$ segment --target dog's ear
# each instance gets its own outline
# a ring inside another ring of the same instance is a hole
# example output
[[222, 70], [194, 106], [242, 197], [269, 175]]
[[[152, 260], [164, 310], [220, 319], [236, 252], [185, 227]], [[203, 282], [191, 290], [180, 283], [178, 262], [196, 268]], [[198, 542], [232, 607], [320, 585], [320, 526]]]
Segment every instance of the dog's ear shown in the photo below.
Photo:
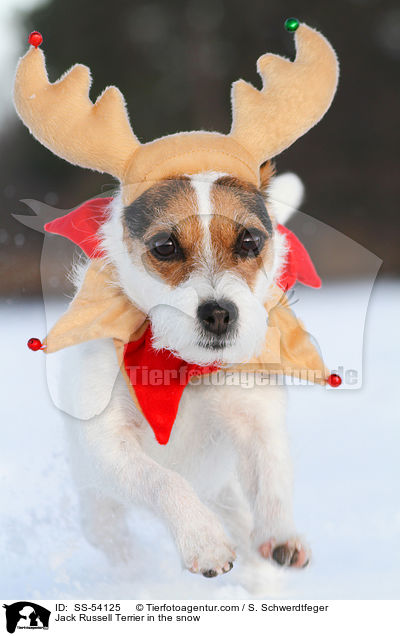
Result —
[[268, 179], [266, 188], [263, 189], [267, 202], [267, 206], [278, 223], [285, 225], [292, 215], [297, 211], [303, 200], [304, 196], [304, 186], [300, 178], [294, 173], [288, 172], [278, 176], [274, 176], [274, 172]]
[[[130, 303], [117, 284], [113, 268], [105, 263], [103, 259], [93, 259], [83, 274], [76, 294], [68, 309], [52, 328], [44, 342], [46, 353], [59, 352], [57, 356], [46, 356], [47, 375], [49, 391], [55, 405], [62, 411], [79, 419], [86, 420], [100, 414], [109, 404], [121, 361], [114, 351], [114, 345], [118, 353], [142, 326], [146, 327], [146, 316]], [[86, 343], [81, 362], [83, 373], [67, 372], [76, 367], [76, 354], [73, 345]], [[92, 383], [97, 373], [101, 368], [101, 383]], [[90, 399], [79, 400], [75, 398], [78, 391], [84, 396], [90, 396]], [[100, 348], [96, 339], [101, 339], [104, 343]], [[105, 340], [110, 338], [115, 340], [107, 344]]]
[[277, 330], [279, 337], [280, 363], [276, 365], [271, 365], [272, 369], [289, 376], [294, 373], [298, 373], [300, 377], [306, 376], [307, 379], [318, 384], [325, 384], [330, 372], [325, 365], [315, 342], [310, 333], [308, 333], [301, 322], [290, 308], [285, 299], [285, 303], [279, 303], [273, 307], [269, 314], [269, 325]]
[[256, 370], [268, 371], [272, 375], [285, 375], [295, 377], [302, 377], [306, 375], [307, 379], [312, 382], [325, 385], [330, 372], [325, 365], [314, 340], [291, 309], [285, 294], [280, 288], [274, 286], [270, 300], [265, 304], [268, 314], [268, 329], [264, 348], [260, 355], [249, 361], [249, 371], [254, 363]]
[[146, 320], [146, 316], [129, 301], [117, 284], [112, 267], [106, 264], [103, 259], [92, 259], [79, 289], [65, 314], [60, 318], [50, 331], [44, 342], [46, 353], [52, 353], [64, 348], [91, 340], [103, 338], [113, 338], [125, 343], [129, 341], [131, 335], [137, 331]]

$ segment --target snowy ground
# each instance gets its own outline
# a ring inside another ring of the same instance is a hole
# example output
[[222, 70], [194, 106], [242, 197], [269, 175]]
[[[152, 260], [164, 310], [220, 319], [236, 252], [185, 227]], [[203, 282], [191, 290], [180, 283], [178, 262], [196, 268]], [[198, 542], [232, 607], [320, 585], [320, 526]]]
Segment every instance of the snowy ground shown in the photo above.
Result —
[[[374, 289], [367, 318], [364, 347], [364, 376], [362, 389], [329, 391], [314, 387], [294, 387], [290, 389], [289, 423], [295, 467], [296, 484], [295, 501], [298, 528], [308, 539], [313, 549], [314, 560], [307, 571], [283, 574], [273, 567], [269, 569], [269, 596], [298, 599], [303, 598], [384, 599], [399, 598], [400, 586], [400, 474], [399, 461], [400, 431], [397, 393], [398, 325], [400, 303], [399, 284], [386, 281]], [[0, 597], [5, 599], [122, 598], [247, 598], [253, 596], [236, 582], [241, 563], [222, 578], [209, 580], [181, 571], [175, 550], [163, 525], [144, 510], [132, 515], [131, 525], [138, 538], [138, 550], [134, 562], [124, 567], [113, 568], [100, 553], [86, 543], [79, 528], [76, 500], [64, 453], [62, 420], [47, 394], [44, 355], [28, 352], [25, 344], [27, 337], [44, 334], [44, 309], [40, 302], [6, 306], [1, 314], [0, 323], [2, 337], [3, 371], [1, 404], [3, 433], [0, 448], [0, 472], [2, 484], [0, 553], [1, 563]], [[363, 326], [359, 311], [369, 299], [368, 286], [364, 283], [343, 285], [326, 285], [321, 292], [306, 292], [304, 307], [298, 302], [312, 334], [316, 328], [327, 364], [345, 364], [345, 368], [357, 368]]]

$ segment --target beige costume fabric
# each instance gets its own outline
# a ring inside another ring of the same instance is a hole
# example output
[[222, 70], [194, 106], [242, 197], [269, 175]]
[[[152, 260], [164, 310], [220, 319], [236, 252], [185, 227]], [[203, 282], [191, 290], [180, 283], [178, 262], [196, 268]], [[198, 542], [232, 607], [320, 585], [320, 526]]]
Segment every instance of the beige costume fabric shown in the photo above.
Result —
[[[77, 165], [111, 174], [120, 180], [124, 205], [128, 205], [155, 181], [183, 174], [191, 174], [211, 170], [223, 172], [260, 186], [260, 168], [265, 161], [276, 156], [319, 121], [328, 109], [335, 93], [338, 79], [338, 63], [334, 50], [324, 36], [302, 23], [295, 33], [296, 57], [293, 62], [279, 56], [267, 54], [259, 58], [257, 67], [262, 80], [261, 91], [241, 79], [232, 86], [232, 128], [228, 135], [212, 132], [190, 132], [171, 135], [144, 144], [140, 143], [131, 128], [123, 96], [115, 86], [108, 87], [93, 105], [88, 94], [91, 81], [89, 68], [76, 64], [57, 82], [49, 84], [43, 52], [33, 46], [19, 62], [15, 78], [14, 99], [17, 112], [32, 134], [43, 144], [59, 156]], [[139, 337], [147, 325], [147, 318], [124, 295], [117, 283], [112, 267], [99, 258], [91, 261], [81, 288], [66, 313], [51, 330], [45, 342], [48, 353], [95, 338], [113, 337], [120, 360], [124, 344]], [[328, 372], [309, 336], [288, 306], [282, 291], [277, 286], [273, 291], [273, 301], [268, 302], [269, 324], [265, 346], [261, 355], [245, 364], [246, 370], [267, 371], [292, 375], [295, 370], [309, 370], [316, 374], [315, 381], [324, 383]]]
[[[52, 353], [72, 345], [99, 338], [113, 338], [120, 364], [122, 364], [123, 348], [126, 343], [137, 340], [149, 324], [146, 315], [133, 305], [117, 284], [112, 267], [105, 263], [103, 259], [93, 259], [90, 264], [81, 286], [69, 308], [50, 331], [44, 342], [47, 353]], [[260, 371], [291, 376], [298, 374], [307, 374], [305, 378], [323, 384], [329, 374], [317, 350], [303, 326], [289, 307], [283, 291], [274, 285], [270, 301], [265, 305], [269, 315], [269, 325], [265, 344], [261, 355], [226, 369], [230, 371], [244, 371], [253, 372]]]

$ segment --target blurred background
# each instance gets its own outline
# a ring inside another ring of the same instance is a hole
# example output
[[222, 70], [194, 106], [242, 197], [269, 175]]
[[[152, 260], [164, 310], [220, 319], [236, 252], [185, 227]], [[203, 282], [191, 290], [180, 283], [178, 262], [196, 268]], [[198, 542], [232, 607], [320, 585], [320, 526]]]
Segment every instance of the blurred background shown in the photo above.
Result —
[[[50, 79], [54, 81], [76, 61], [88, 65], [93, 72], [92, 100], [109, 84], [116, 84], [125, 94], [134, 131], [142, 142], [177, 131], [200, 128], [228, 132], [230, 125], [230, 84], [241, 77], [260, 87], [255, 60], [267, 51], [294, 57], [293, 36], [284, 30], [283, 21], [293, 15], [322, 31], [336, 48], [341, 64], [341, 78], [333, 106], [322, 122], [276, 159], [277, 172], [294, 171], [304, 180], [307, 198], [290, 224], [309, 249], [325, 284], [319, 292], [296, 286], [296, 310], [319, 345], [331, 370], [357, 370], [358, 376], [357, 390], [324, 390], [319, 387], [290, 387], [288, 423], [296, 474], [295, 511], [299, 531], [309, 539], [315, 557], [310, 571], [283, 578], [273, 570], [268, 595], [295, 598], [400, 598], [400, 514], [398, 395], [398, 337], [400, 252], [398, 246], [399, 213], [400, 9], [397, 0], [338, 0], [329, 3], [313, 0], [67, 0], [0, 0], [0, 90], [0, 331], [2, 335], [2, 443], [0, 447], [0, 476], [3, 485], [0, 503], [0, 552], [2, 556], [1, 598], [249, 598], [250, 591], [240, 586], [240, 563], [228, 576], [209, 580], [181, 572], [175, 548], [160, 521], [133, 513], [130, 526], [141, 545], [126, 567], [114, 567], [82, 537], [77, 498], [68, 467], [60, 411], [53, 405], [49, 382], [53, 357], [32, 354], [24, 344], [31, 335], [41, 337], [63, 310], [69, 291], [66, 274], [73, 253], [73, 245], [59, 237], [47, 237], [41, 264], [43, 234], [26, 226], [39, 228], [42, 217], [60, 216], [89, 198], [110, 192], [116, 185], [112, 178], [69, 165], [38, 144], [15, 115], [10, 97], [16, 60], [27, 50], [27, 36], [33, 29], [42, 32]], [[39, 218], [20, 223], [12, 215], [34, 215], [24, 199], [39, 201]], [[369, 298], [381, 258], [380, 281]]]
[[[20, 224], [10, 215], [31, 213], [21, 199], [35, 199], [60, 209], [60, 215], [91, 197], [105, 193], [115, 186], [111, 177], [90, 172], [67, 164], [34, 141], [13, 111], [10, 94], [17, 57], [27, 51], [27, 36], [32, 29], [42, 32], [50, 79], [54, 81], [76, 61], [87, 65], [93, 70], [92, 100], [109, 84], [116, 84], [125, 95], [134, 131], [143, 142], [164, 134], [199, 128], [228, 132], [230, 125], [230, 84], [241, 77], [260, 87], [255, 62], [266, 50], [293, 57], [293, 37], [283, 29], [283, 20], [292, 15], [321, 30], [336, 48], [341, 64], [341, 77], [335, 103], [323, 121], [276, 160], [278, 173], [289, 169], [298, 173], [306, 185], [306, 199], [301, 209], [353, 239], [384, 260], [381, 275], [396, 276], [400, 271], [400, 254], [396, 232], [399, 228], [398, 193], [399, 176], [400, 48], [400, 8], [396, 0], [338, 0], [333, 3], [312, 1], [226, 0], [115, 0], [111, 3], [100, 0], [50, 0], [3, 0], [0, 11], [3, 26], [0, 47], [0, 67], [3, 79], [0, 95], [1, 180], [0, 193], [1, 218], [0, 225], [0, 293], [8, 302], [42, 293], [39, 267], [43, 235]], [[328, 245], [320, 245], [317, 262], [326, 278], [347, 278], [362, 274], [350, 257], [345, 263]], [[64, 290], [64, 277], [53, 265], [52, 289], [56, 293]]]

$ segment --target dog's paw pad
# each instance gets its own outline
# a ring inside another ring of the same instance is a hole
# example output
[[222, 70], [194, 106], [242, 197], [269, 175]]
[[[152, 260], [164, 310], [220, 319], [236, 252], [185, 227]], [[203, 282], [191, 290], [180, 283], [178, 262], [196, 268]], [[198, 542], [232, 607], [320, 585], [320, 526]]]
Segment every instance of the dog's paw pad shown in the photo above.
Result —
[[230, 571], [233, 567], [233, 563], [234, 562], [230, 561], [226, 563], [225, 564], [222, 569], [224, 574]]
[[207, 578], [213, 578], [219, 575], [217, 570], [209, 569], [211, 570], [206, 570], [202, 572], [203, 576]]
[[213, 578], [219, 575], [222, 575], [229, 572], [233, 567], [233, 560], [226, 561], [222, 566], [217, 566], [213, 568], [208, 568], [202, 569], [199, 565], [197, 558], [193, 563], [192, 567], [189, 568], [189, 571], [196, 574], [200, 573], [207, 578]]
[[211, 569], [202, 571], [202, 575], [207, 578], [213, 578], [219, 575], [224, 574], [230, 571], [233, 567], [233, 562], [231, 561], [227, 561], [222, 567], [222, 568]]
[[273, 540], [271, 540], [264, 543], [260, 546], [260, 553], [264, 558], [271, 559], [281, 566], [286, 567], [303, 568], [308, 565], [310, 558], [309, 550], [303, 546], [301, 542], [297, 540], [290, 540], [284, 543], [278, 543]]

